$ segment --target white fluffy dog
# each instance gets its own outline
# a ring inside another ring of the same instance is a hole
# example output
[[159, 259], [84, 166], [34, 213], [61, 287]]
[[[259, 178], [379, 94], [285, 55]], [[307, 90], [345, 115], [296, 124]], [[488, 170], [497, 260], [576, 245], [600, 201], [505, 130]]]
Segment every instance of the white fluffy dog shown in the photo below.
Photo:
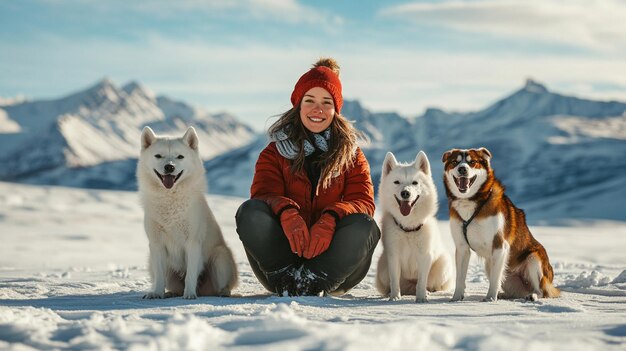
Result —
[[137, 169], [137, 176], [141, 201], [145, 210], [144, 225], [149, 241], [150, 252], [149, 267], [153, 285], [151, 291], [143, 297], [149, 299], [180, 296], [186, 299], [195, 299], [198, 295], [205, 296], [209, 295], [228, 296], [237, 283], [237, 269], [232, 253], [225, 243], [219, 226], [205, 199], [206, 183], [203, 164], [198, 152], [198, 138], [194, 128], [190, 126], [182, 138], [176, 138], [156, 136], [152, 129], [144, 127], [141, 137], [141, 152]]
[[445, 250], [441, 240], [435, 215], [438, 208], [436, 188], [432, 178], [430, 164], [425, 153], [421, 150], [412, 164], [399, 164], [391, 152], [387, 153], [383, 166], [379, 190], [379, 199], [382, 212], [382, 234], [383, 252], [378, 263], [376, 281], [379, 292], [385, 296], [389, 296], [390, 301], [399, 300], [401, 295], [416, 295], [416, 303], [427, 302], [427, 291], [451, 290], [453, 286], [453, 270], [450, 256]]

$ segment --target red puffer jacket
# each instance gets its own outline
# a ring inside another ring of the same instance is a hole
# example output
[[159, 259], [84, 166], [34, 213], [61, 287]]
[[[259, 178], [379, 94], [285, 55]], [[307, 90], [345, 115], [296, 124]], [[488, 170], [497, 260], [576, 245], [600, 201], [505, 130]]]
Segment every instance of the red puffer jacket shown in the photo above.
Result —
[[273, 141], [262, 151], [256, 164], [254, 177], [251, 189], [251, 198], [262, 200], [269, 204], [275, 214], [280, 213], [285, 207], [290, 206], [296, 207], [309, 227], [316, 222], [324, 211], [334, 211], [340, 219], [348, 215], [356, 213], [363, 213], [373, 216], [375, 210], [373, 185], [371, 180], [369, 164], [361, 150], [357, 148], [353, 167], [347, 171], [332, 179], [330, 187], [322, 190], [321, 181], [316, 190], [317, 195], [312, 198], [312, 185], [305, 172], [301, 171], [295, 174], [291, 173], [289, 160], [280, 155]]

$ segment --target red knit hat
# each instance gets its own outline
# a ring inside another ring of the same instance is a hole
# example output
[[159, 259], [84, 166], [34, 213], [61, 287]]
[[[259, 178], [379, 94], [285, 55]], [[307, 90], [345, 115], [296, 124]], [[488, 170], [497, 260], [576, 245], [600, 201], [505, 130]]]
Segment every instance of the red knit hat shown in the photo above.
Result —
[[294, 107], [300, 103], [305, 93], [312, 88], [317, 87], [323, 88], [329, 92], [333, 99], [336, 113], [340, 113], [343, 103], [341, 82], [339, 78], [339, 67], [333, 59], [327, 59], [321, 58], [309, 71], [302, 75], [296, 84], [291, 95], [291, 102]]

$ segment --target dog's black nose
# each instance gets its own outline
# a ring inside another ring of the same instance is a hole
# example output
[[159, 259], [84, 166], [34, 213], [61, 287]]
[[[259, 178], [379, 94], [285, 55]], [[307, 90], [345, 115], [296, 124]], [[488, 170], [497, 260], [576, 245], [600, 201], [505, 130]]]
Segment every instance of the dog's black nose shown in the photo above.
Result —
[[463, 176], [466, 176], [468, 172], [466, 167], [459, 167], [458, 170], [459, 174]]
[[175, 170], [175, 166], [171, 164], [166, 164], [164, 167], [165, 173], [168, 174], [173, 173]]
[[404, 199], [408, 199], [410, 196], [410, 192], [406, 190], [402, 190], [404, 191], [401, 191], [401, 197]]

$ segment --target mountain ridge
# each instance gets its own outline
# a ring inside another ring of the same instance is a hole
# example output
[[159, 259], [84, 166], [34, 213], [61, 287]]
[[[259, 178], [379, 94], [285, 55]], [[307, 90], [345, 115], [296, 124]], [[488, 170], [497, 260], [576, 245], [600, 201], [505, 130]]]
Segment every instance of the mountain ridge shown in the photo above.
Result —
[[[550, 203], [553, 208], [560, 203], [552, 199], [573, 199], [566, 194], [580, 192], [583, 187], [593, 187], [598, 184], [621, 184], [619, 178], [626, 165], [626, 117], [626, 103], [614, 101], [594, 101], [554, 93], [537, 81], [529, 80], [524, 86], [481, 110], [472, 112], [449, 112], [435, 108], [429, 109], [414, 119], [409, 119], [392, 112], [376, 113], [370, 111], [357, 101], [345, 101], [342, 112], [370, 140], [361, 146], [369, 162], [374, 186], [378, 187], [382, 163], [387, 151], [392, 151], [400, 161], [412, 162], [420, 149], [428, 154], [435, 181], [439, 190], [440, 217], [446, 217], [447, 210], [442, 178], [443, 170], [441, 155], [450, 148], [470, 148], [487, 147], [494, 155], [492, 162], [496, 175], [507, 187], [507, 194], [517, 204]], [[257, 142], [257, 149], [252, 150], [247, 146], [219, 156], [206, 163], [211, 192], [247, 197], [257, 155], [268, 142], [266, 137]], [[626, 214], [619, 210], [626, 202], [617, 195], [598, 193], [576, 206], [563, 203], [560, 208], [546, 213], [585, 217], [588, 213], [596, 218], [603, 212], [606, 219], [626, 220]], [[238, 174], [240, 178], [229, 178], [227, 190], [223, 192], [223, 174]], [[597, 187], [598, 192], [608, 192], [609, 187]], [[542, 213], [534, 213], [531, 217], [541, 219]], [[603, 203], [595, 204], [593, 198], [601, 198]], [[609, 198], [615, 207], [606, 208]], [[238, 186], [233, 185], [234, 179], [238, 180]], [[593, 209], [604, 208], [604, 212]]]
[[[550, 204], [551, 211], [542, 212], [567, 216], [587, 216], [626, 220], [626, 214], [619, 212], [626, 202], [610, 192], [611, 185], [624, 183], [619, 179], [626, 164], [626, 103], [615, 101], [597, 101], [554, 93], [540, 82], [528, 79], [522, 87], [480, 110], [468, 112], [449, 112], [439, 108], [431, 108], [412, 120], [393, 112], [378, 113], [370, 111], [360, 101], [346, 100], [342, 112], [368, 139], [361, 146], [370, 164], [373, 183], [378, 186], [382, 162], [387, 151], [392, 151], [400, 161], [412, 161], [420, 149], [427, 153], [439, 192], [441, 218], [447, 214], [445, 195], [443, 191], [441, 154], [451, 148], [487, 147], [494, 156], [492, 162], [496, 174], [507, 187], [507, 193], [515, 203], [536, 208]], [[130, 190], [136, 189], [135, 169], [140, 130], [146, 124], [159, 132], [182, 133], [188, 125], [195, 125], [199, 132], [210, 193], [248, 197], [257, 156], [269, 141], [266, 135], [257, 133], [228, 113], [211, 114], [204, 110], [168, 97], [157, 96], [138, 82], [132, 80], [119, 89], [108, 79], [103, 79], [85, 90], [54, 100], [24, 102], [0, 107], [0, 122], [13, 132], [0, 132], [0, 145], [5, 151], [0, 160], [6, 167], [0, 170], [0, 179], [27, 183]], [[586, 194], [580, 205], [562, 203], [576, 198], [576, 194]], [[541, 211], [532, 215], [541, 218]]]
[[[107, 77], [84, 89], [56, 99], [23, 102], [0, 107], [0, 117], [17, 125], [0, 135], [0, 146], [4, 151], [0, 159], [7, 167], [0, 169], [0, 179], [14, 181], [35, 181], [39, 172], [43, 178], [50, 180], [49, 174], [42, 174], [57, 168], [65, 172], [99, 165], [106, 162], [113, 162], [136, 158], [140, 148], [140, 134], [143, 127], [149, 124], [157, 133], [182, 134], [189, 125], [194, 125], [201, 141], [200, 153], [206, 159], [223, 152], [243, 145], [255, 137], [255, 132], [248, 126], [238, 121], [232, 116], [223, 113], [211, 114], [205, 110], [167, 97], [158, 97], [138, 82], [132, 81], [119, 88]], [[67, 184], [65, 180], [59, 179], [57, 184]], [[70, 182], [74, 186], [81, 185]]]

